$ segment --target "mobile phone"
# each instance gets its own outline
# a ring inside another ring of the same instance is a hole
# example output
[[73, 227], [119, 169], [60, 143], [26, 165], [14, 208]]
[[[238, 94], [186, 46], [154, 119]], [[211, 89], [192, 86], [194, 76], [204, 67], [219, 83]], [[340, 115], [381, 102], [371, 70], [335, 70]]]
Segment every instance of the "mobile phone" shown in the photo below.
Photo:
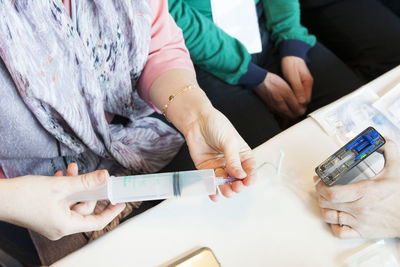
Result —
[[348, 175], [350, 171], [364, 160], [378, 149], [384, 145], [386, 141], [379, 133], [379, 132], [372, 127], [368, 127], [327, 159], [318, 166], [316, 167], [315, 171], [320, 178], [326, 185], [331, 186], [338, 183], [342, 184], [345, 183], [350, 183], [357, 175]]
[[171, 264], [168, 264], [167, 267], [205, 267], [203, 266], [212, 267], [219, 267], [221, 266], [212, 250], [211, 249], [206, 247], [202, 247], [202, 248], [196, 250], [184, 256]]

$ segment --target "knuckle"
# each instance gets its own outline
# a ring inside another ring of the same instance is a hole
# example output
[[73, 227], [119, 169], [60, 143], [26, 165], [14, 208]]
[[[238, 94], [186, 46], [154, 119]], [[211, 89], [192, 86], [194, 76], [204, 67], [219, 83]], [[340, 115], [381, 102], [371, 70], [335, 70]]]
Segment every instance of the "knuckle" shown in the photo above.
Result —
[[322, 217], [324, 221], [330, 220], [328, 219], [330, 218], [328, 210], [324, 209], [322, 212]]
[[339, 194], [334, 191], [328, 191], [326, 197], [327, 200], [331, 202], [333, 202], [333, 201], [337, 200], [338, 196], [338, 195]]
[[319, 199], [319, 203], [318, 203], [321, 208], [328, 208], [328, 204], [327, 206], [328, 202], [327, 201], [321, 198]]
[[57, 233], [52, 233], [48, 235], [47, 234], [47, 238], [52, 241], [57, 241], [57, 240], [61, 239], [62, 235], [60, 235]]
[[53, 234], [52, 232], [52, 237], [56, 239], [53, 240], [57, 240], [64, 236], [68, 234], [65, 228], [60, 225], [56, 227], [55, 228]]
[[359, 215], [368, 213], [368, 210], [369, 208], [363, 205], [353, 205], [352, 210], [354, 213]]
[[282, 99], [279, 99], [275, 101], [276, 105], [280, 107], [281, 107], [285, 106], [286, 102]]
[[81, 181], [82, 184], [85, 189], [88, 190], [90, 189], [90, 180], [88, 175], [86, 174], [85, 174], [80, 177]]
[[101, 222], [97, 223], [93, 228], [93, 231], [101, 231], [107, 224], [102, 222], [100, 223]]

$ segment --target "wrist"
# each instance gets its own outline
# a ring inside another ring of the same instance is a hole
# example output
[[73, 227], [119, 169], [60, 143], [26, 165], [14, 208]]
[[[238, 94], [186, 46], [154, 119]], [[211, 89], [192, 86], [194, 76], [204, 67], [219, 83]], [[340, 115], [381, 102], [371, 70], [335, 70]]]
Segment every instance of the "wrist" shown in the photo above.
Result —
[[282, 58], [290, 56], [294, 56], [302, 59], [307, 62], [307, 54], [311, 47], [309, 44], [299, 40], [293, 39], [289, 39], [281, 42], [279, 46], [280, 56]]
[[[166, 72], [156, 79], [149, 90], [150, 100], [158, 109], [163, 111], [168, 119], [184, 136], [188, 127], [199, 118], [213, 108], [211, 103], [204, 92], [197, 83], [195, 74], [189, 71], [180, 69], [174, 69]], [[193, 85], [193, 89], [181, 91], [189, 85]], [[172, 95], [174, 101], [170, 101]], [[166, 104], [168, 107], [164, 108]]]
[[12, 179], [0, 179], [0, 221], [4, 221], [12, 223], [11, 222], [13, 217], [11, 213], [14, 208], [12, 206], [13, 201], [11, 198], [13, 194], [12, 193], [12, 186], [13, 182]]
[[181, 133], [186, 136], [190, 128], [204, 116], [213, 110], [213, 106], [207, 97], [204, 91], [196, 85], [192, 90], [185, 92], [185, 94], [180, 97], [178, 97], [170, 104], [168, 108], [167, 113], [168, 118]]
[[266, 75], [264, 80], [252, 89], [256, 91], [259, 90], [263, 90], [267, 88], [268, 79], [271, 73], [269, 71]]
[[239, 84], [244, 86], [248, 88], [253, 88], [255, 87], [264, 81], [268, 72], [267, 70], [262, 68], [250, 61], [249, 63], [247, 72], [244, 74], [242, 76], [239, 80]]

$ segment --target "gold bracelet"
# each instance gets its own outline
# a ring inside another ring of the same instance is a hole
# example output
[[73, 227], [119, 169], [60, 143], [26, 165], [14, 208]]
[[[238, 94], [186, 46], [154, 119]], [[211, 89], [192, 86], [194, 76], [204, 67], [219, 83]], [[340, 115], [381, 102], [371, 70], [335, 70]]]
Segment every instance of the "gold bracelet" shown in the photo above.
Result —
[[190, 84], [188, 85], [187, 85], [178, 91], [174, 94], [169, 96], [168, 101], [163, 107], [162, 112], [163, 110], [163, 114], [167, 121], [170, 122], [170, 121], [167, 116], [167, 110], [169, 106], [177, 96], [185, 92], [194, 88], [195, 86], [194, 84]]

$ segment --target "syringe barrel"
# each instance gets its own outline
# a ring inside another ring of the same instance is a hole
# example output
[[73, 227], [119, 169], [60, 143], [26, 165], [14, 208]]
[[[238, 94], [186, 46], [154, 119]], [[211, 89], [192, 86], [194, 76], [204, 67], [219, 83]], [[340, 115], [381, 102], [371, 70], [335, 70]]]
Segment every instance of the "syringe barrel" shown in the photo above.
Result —
[[216, 193], [215, 175], [214, 170], [210, 169], [206, 170], [186, 171], [179, 172], [161, 173], [153, 174], [115, 177], [111, 177], [108, 183], [108, 189], [107, 191], [109, 200], [113, 203], [140, 201], [161, 199], [165, 199], [175, 197], [179, 197], [201, 195], [212, 195]]

